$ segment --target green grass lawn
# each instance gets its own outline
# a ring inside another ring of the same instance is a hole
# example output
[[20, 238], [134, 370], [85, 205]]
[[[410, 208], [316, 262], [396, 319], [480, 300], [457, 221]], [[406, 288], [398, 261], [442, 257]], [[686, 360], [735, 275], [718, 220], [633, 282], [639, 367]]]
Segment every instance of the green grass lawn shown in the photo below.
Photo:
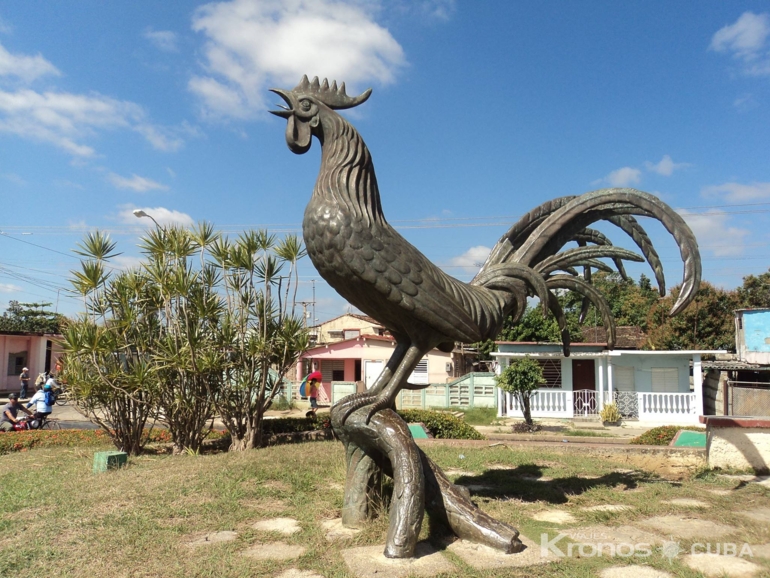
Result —
[[[289, 568], [312, 570], [327, 578], [350, 576], [340, 552], [350, 547], [384, 544], [388, 515], [375, 519], [355, 538], [328, 542], [320, 523], [340, 516], [344, 484], [343, 447], [335, 441], [279, 446], [235, 454], [222, 453], [193, 456], [149, 455], [130, 459], [128, 468], [103, 474], [91, 474], [94, 448], [43, 448], [0, 456], [0, 576], [19, 578], [46, 576], [102, 578], [135, 577], [272, 577]], [[455, 470], [454, 481], [483, 487], [472, 492], [480, 508], [518, 528], [539, 545], [542, 532], [554, 537], [560, 527], [531, 518], [539, 511], [557, 509], [571, 513], [577, 521], [563, 527], [632, 524], [650, 516], [682, 513], [737, 527], [729, 542], [770, 543], [770, 527], [741, 516], [735, 510], [770, 507], [770, 491], [708, 474], [675, 484], [641, 472], [630, 472], [621, 464], [576, 454], [512, 449], [502, 446], [453, 447], [430, 444], [427, 451], [444, 469]], [[633, 559], [573, 558], [547, 565], [518, 569], [477, 571], [449, 552], [445, 554], [459, 570], [450, 576], [493, 577], [503, 576], [589, 578], [606, 566], [633, 563]], [[240, 553], [257, 542], [279, 541], [306, 547], [308, 551], [295, 561], [257, 561]], [[303, 531], [286, 537], [253, 529], [255, 521], [282, 516], [297, 519]], [[641, 562], [679, 576], [696, 578], [698, 574], [657, 554]], [[191, 548], [186, 544], [202, 534], [225, 530], [239, 533], [234, 541]], [[672, 498], [698, 498], [711, 506], [704, 510], [685, 510], [662, 503]], [[633, 508], [624, 512], [586, 511], [581, 508], [603, 504], [624, 504]], [[426, 519], [421, 536], [427, 539], [442, 533]], [[770, 576], [770, 564], [755, 557], [753, 562], [763, 564]], [[730, 490], [729, 495], [718, 495], [707, 490]]]

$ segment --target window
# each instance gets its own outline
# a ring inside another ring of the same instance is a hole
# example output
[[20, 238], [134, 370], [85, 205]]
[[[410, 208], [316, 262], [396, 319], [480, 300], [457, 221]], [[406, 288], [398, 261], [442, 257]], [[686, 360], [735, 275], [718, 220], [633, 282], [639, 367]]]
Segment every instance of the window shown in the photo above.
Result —
[[344, 360], [322, 360], [321, 364], [322, 382], [340, 381], [344, 381]]
[[14, 375], [19, 375], [27, 364], [27, 351], [22, 351], [24, 352], [10, 353], [8, 359], [8, 366], [7, 375], [11, 376]]
[[355, 338], [360, 336], [360, 329], [345, 329], [343, 332], [343, 338], [346, 339], [350, 339]]
[[539, 386], [543, 388], [562, 388], [561, 363], [561, 359], [537, 359], [543, 371], [543, 376], [546, 382]]
[[416, 367], [410, 376], [408, 380], [409, 383], [418, 384], [429, 384], [428, 367], [428, 362], [427, 358], [423, 358], [423, 359], [419, 361]]
[[666, 392], [677, 392], [679, 389], [679, 385], [678, 368], [652, 368], [652, 391], [661, 393]]
[[613, 366], [613, 389], [620, 391], [635, 391], [635, 371], [634, 367], [618, 366]]

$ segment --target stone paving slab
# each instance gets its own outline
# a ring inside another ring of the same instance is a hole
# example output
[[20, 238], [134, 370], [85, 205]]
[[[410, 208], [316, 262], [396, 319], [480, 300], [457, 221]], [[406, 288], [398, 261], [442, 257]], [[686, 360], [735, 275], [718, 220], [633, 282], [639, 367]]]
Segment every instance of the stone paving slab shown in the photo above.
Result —
[[734, 527], [720, 524], [708, 520], [692, 517], [671, 515], [673, 516], [660, 516], [641, 521], [638, 524], [656, 531], [668, 537], [687, 539], [702, 538], [715, 539], [728, 535], [737, 531]]
[[260, 560], [290, 560], [295, 559], [305, 554], [306, 548], [298, 545], [288, 544], [281, 542], [266, 543], [257, 544], [241, 552], [245, 556]]
[[631, 566], [621, 566], [606, 568], [599, 573], [599, 578], [673, 578], [673, 574], [645, 566], [633, 565]]
[[419, 542], [416, 549], [416, 557], [411, 559], [390, 559], [383, 556], [384, 545], [368, 546], [342, 550], [343, 559], [353, 575], [359, 578], [404, 578], [408, 576], [430, 577], [440, 573], [456, 573], [457, 569], [442, 553], [436, 550], [426, 542]]
[[502, 568], [525, 567], [553, 562], [558, 560], [554, 553], [547, 551], [542, 555], [540, 546], [525, 536], [520, 535], [520, 540], [526, 546], [522, 552], [507, 554], [486, 546], [463, 540], [457, 540], [449, 546], [448, 550], [459, 556], [467, 564], [477, 569], [493, 569]]
[[280, 574], [276, 575], [276, 578], [324, 578], [322, 575], [309, 570], [301, 570], [292, 568], [286, 570]]
[[290, 518], [274, 518], [256, 522], [252, 527], [257, 530], [264, 531], [270, 531], [280, 533], [286, 535], [291, 535], [301, 531], [302, 529], [297, 520]]
[[231, 541], [235, 540], [237, 537], [237, 533], [233, 531], [220, 531], [206, 534], [190, 540], [186, 545], [190, 547], [196, 547]]
[[567, 524], [576, 522], [577, 520], [571, 513], [559, 510], [551, 510], [549, 511], [545, 511], [539, 512], [531, 516], [533, 520], [558, 524]]
[[708, 577], [751, 578], [760, 575], [763, 569], [762, 567], [741, 557], [733, 556], [726, 556], [714, 554], [696, 554], [694, 555], [687, 555], [682, 558], [682, 562], [687, 566], [702, 573]]
[[[631, 544], [647, 544], [654, 545], [662, 542], [662, 539], [657, 535], [650, 532], [633, 526], [625, 525], [612, 527], [598, 525], [564, 529], [560, 531], [575, 542], [595, 545], [600, 544], [624, 545]], [[563, 551], [567, 544], [561, 543], [556, 545]]]
[[343, 527], [342, 522], [342, 518], [336, 518], [334, 519], [326, 520], [321, 523], [321, 525], [326, 531], [326, 539], [329, 541], [348, 538], [360, 533], [361, 529]]

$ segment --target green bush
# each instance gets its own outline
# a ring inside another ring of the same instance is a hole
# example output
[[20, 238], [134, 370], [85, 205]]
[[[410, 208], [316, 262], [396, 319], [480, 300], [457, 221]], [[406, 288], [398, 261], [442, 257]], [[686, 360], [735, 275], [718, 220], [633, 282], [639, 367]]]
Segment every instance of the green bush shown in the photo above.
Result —
[[703, 429], [693, 426], [660, 426], [651, 429], [644, 433], [630, 440], [628, 443], [642, 445], [660, 445], [664, 446], [669, 445], [679, 430], [704, 431]]
[[311, 418], [288, 418], [265, 419], [263, 422], [263, 434], [268, 435], [294, 433], [321, 430], [330, 427], [330, 417], [329, 413], [318, 413], [315, 419]]
[[[18, 451], [25, 451], [39, 447], [89, 447], [112, 446], [112, 439], [104, 429], [90, 430], [71, 429], [69, 430], [38, 430], [2, 433], [0, 435], [0, 455]], [[154, 428], [150, 433], [148, 443], [168, 443], [172, 441], [170, 432], [165, 429]], [[206, 439], [221, 439], [227, 432], [211, 431], [206, 435]]]
[[483, 435], [462, 420], [449, 413], [424, 410], [401, 410], [397, 412], [407, 423], [422, 423], [434, 438], [445, 439], [485, 439]]

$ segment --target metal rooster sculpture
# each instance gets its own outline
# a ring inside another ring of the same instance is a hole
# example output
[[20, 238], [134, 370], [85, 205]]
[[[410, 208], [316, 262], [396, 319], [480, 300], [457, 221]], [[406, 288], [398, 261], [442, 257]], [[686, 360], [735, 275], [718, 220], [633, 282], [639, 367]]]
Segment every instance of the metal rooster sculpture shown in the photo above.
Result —
[[[314, 135], [322, 145], [321, 167], [312, 197], [304, 213], [303, 232], [308, 254], [321, 276], [345, 299], [386, 326], [396, 341], [395, 351], [370, 390], [346, 397], [331, 408], [332, 426], [346, 449], [347, 471], [342, 524], [356, 528], [370, 517], [380, 471], [394, 479], [385, 556], [396, 558], [413, 557], [425, 509], [444, 520], [457, 536], [511, 553], [522, 549], [517, 530], [486, 515], [471, 502], [467, 489], [452, 484], [440, 469], [417, 447], [405, 423], [392, 409], [399, 390], [424, 388], [406, 381], [420, 360], [433, 348], [451, 352], [455, 342], [473, 343], [497, 336], [508, 314], [520, 319], [532, 294], [559, 320], [566, 354], [570, 343], [563, 313], [552, 289], [569, 289], [584, 295], [584, 311], [591, 302], [601, 312], [611, 348], [614, 342], [614, 320], [605, 299], [590, 283], [590, 270], [609, 268], [600, 258], [610, 258], [625, 276], [622, 260], [649, 261], [662, 295], [666, 295], [662, 265], [648, 236], [632, 215], [651, 217], [661, 222], [677, 241], [684, 264], [684, 281], [671, 315], [683, 310], [693, 299], [700, 283], [700, 258], [694, 235], [680, 216], [654, 196], [634, 189], [607, 189], [549, 201], [527, 213], [500, 240], [470, 285], [455, 279], [439, 269], [389, 225], [384, 216], [371, 155], [356, 128], [334, 111], [358, 106], [369, 98], [371, 89], [356, 97], [346, 96], [345, 87], [304, 77], [293, 90], [271, 89], [287, 103], [275, 115], [287, 119], [286, 142], [293, 153], [305, 154]], [[631, 236], [643, 255], [617, 247], [590, 224], [604, 220], [612, 223]], [[564, 249], [568, 242], [577, 242], [577, 247]]]

